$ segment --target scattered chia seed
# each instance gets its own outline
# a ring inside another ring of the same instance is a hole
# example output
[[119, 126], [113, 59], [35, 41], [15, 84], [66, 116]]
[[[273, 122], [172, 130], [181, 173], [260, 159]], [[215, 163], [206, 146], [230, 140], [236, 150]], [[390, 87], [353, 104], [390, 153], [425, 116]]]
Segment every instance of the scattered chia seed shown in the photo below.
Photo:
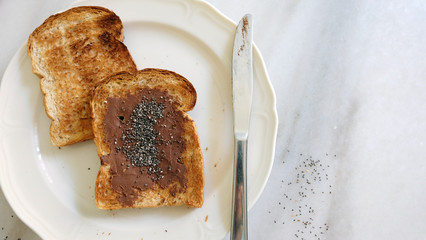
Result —
[[286, 168], [287, 173], [279, 180], [281, 188], [285, 193], [281, 194], [282, 197], [275, 202], [276, 209], [279, 213], [274, 214], [274, 211], [267, 211], [274, 222], [282, 223], [282, 228], [286, 229], [287, 233], [283, 238], [311, 239], [324, 240], [329, 229], [326, 218], [323, 214], [322, 208], [328, 208], [320, 204], [324, 202], [328, 202], [333, 191], [333, 185], [334, 178], [330, 171], [338, 154], [331, 154], [329, 153], [321, 154], [319, 158], [316, 156], [303, 153], [295, 153], [289, 154], [290, 150], [286, 149], [286, 155], [285, 159], [281, 161], [283, 168]]

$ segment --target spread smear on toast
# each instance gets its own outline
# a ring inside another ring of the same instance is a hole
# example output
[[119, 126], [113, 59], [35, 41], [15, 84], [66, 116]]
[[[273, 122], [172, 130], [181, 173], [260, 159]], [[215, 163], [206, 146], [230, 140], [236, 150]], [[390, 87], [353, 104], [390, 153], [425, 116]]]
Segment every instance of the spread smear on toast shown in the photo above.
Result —
[[92, 99], [93, 127], [98, 154], [101, 160], [101, 165], [98, 175], [95, 188], [95, 198], [97, 207], [101, 209], [109, 209], [182, 205], [201, 207], [203, 202], [204, 175], [203, 168], [203, 159], [198, 136], [194, 121], [186, 112], [194, 107], [196, 100], [196, 93], [191, 83], [180, 75], [170, 71], [158, 69], [143, 69], [134, 74], [122, 73], [110, 77], [96, 88]]

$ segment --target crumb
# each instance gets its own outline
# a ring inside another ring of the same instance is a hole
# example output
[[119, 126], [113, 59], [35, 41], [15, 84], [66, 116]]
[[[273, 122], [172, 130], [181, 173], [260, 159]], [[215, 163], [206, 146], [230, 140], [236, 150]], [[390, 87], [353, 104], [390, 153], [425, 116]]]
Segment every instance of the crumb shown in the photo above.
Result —
[[90, 168], [87, 169], [90, 170]]
[[205, 220], [206, 223], [208, 220], [208, 215], [206, 215]]
[[111, 235], [111, 232], [109, 232], [108, 235]]
[[215, 162], [214, 167], [217, 167], [217, 163], [216, 164]]
[[208, 147], [206, 147], [205, 150], [208, 151]]
[[61, 149], [61, 147], [58, 147], [58, 149]]
[[166, 232], [168, 232], [166, 228], [165, 231]]

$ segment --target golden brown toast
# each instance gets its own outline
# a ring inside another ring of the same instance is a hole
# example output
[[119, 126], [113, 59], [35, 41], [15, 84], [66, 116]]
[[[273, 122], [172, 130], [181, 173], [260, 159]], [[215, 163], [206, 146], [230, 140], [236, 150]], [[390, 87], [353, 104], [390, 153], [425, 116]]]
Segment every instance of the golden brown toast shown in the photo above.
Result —
[[96, 180], [95, 195], [96, 206], [101, 209], [135, 208], [180, 205], [185, 205], [193, 207], [202, 207], [204, 195], [204, 175], [203, 158], [196, 128], [193, 119], [185, 112], [194, 108], [197, 97], [195, 89], [187, 79], [180, 75], [171, 71], [158, 69], [145, 69], [139, 71], [135, 74], [121, 73], [111, 76], [96, 87], [91, 103], [92, 110], [94, 139], [101, 162], [101, 166]]
[[40, 77], [41, 90], [44, 95], [44, 104], [47, 115], [52, 121], [50, 128], [50, 137], [53, 144], [57, 146], [63, 146], [93, 138], [90, 101], [94, 86], [110, 75], [124, 71], [135, 73], [137, 68], [127, 48], [122, 42], [124, 38], [123, 31], [123, 26], [120, 18], [111, 11], [101, 7], [86, 6], [73, 8], [61, 13], [51, 16], [30, 35], [27, 44], [27, 52], [32, 61], [33, 72]]

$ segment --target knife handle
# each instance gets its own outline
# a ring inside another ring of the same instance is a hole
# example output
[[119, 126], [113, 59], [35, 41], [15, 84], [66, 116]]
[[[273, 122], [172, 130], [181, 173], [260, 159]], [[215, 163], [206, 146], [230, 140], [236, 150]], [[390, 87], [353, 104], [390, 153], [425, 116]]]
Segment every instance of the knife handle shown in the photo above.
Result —
[[234, 151], [234, 169], [233, 190], [233, 194], [231, 225], [230, 239], [233, 240], [248, 239], [247, 223], [247, 177], [246, 179], [247, 171], [247, 138], [243, 140], [237, 139], [234, 140], [235, 153]]

